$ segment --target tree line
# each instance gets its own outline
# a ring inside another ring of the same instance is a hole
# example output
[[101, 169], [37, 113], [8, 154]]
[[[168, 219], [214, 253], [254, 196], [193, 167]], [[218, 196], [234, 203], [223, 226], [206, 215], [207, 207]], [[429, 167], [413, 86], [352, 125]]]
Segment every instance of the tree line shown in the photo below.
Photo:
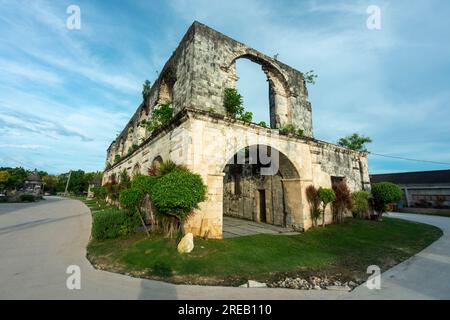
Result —
[[[101, 182], [102, 172], [86, 172], [82, 170], [75, 170], [57, 175], [47, 173], [46, 171], [41, 171], [37, 170], [44, 186], [44, 192], [52, 194], [65, 191], [66, 186], [70, 173], [70, 179], [67, 191], [76, 194], [80, 194], [87, 192], [89, 184], [97, 177]], [[0, 167], [0, 191], [2, 192], [15, 190], [19, 190], [23, 188], [28, 177], [34, 170], [28, 170], [21, 167], [17, 167], [13, 168], [9, 167]]]

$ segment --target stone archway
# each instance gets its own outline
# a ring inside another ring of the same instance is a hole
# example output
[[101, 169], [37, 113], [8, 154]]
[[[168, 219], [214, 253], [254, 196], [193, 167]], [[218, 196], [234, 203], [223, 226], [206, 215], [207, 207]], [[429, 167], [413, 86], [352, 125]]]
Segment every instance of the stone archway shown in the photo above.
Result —
[[270, 118], [270, 128], [280, 128], [285, 125], [293, 122], [293, 113], [289, 101], [291, 94], [289, 86], [285, 76], [272, 62], [256, 54], [250, 52], [246, 52], [235, 56], [224, 69], [228, 74], [228, 78], [224, 87], [235, 88], [239, 78], [236, 69], [236, 61], [240, 59], [246, 59], [261, 66], [262, 70], [265, 74], [267, 78], [268, 84], [269, 110]]
[[[286, 227], [293, 228], [301, 224], [301, 194], [300, 175], [295, 167], [285, 154], [272, 147], [264, 145], [252, 145], [239, 150], [228, 162], [224, 169], [223, 188], [223, 216], [229, 216]], [[278, 167], [273, 170], [269, 170], [273, 163]], [[269, 158], [272, 164], [267, 163]]]

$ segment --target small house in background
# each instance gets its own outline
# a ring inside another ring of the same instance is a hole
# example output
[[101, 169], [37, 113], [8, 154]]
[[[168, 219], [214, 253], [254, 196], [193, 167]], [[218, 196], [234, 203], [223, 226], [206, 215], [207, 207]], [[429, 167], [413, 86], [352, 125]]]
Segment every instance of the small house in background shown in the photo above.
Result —
[[98, 175], [95, 175], [89, 183], [88, 192], [87, 197], [90, 198], [94, 198], [94, 195], [92, 191], [93, 188], [101, 187], [102, 183], [102, 177]]
[[35, 169], [27, 178], [24, 184], [23, 191], [27, 194], [31, 194], [35, 196], [37, 198], [42, 198], [43, 192], [43, 183], [41, 178], [37, 170]]
[[370, 175], [371, 183], [386, 182], [391, 182], [400, 186], [403, 192], [403, 197], [398, 206], [400, 208], [425, 208], [448, 209], [450, 208], [450, 170], [437, 170], [435, 171], [427, 171], [383, 174], [376, 174]]

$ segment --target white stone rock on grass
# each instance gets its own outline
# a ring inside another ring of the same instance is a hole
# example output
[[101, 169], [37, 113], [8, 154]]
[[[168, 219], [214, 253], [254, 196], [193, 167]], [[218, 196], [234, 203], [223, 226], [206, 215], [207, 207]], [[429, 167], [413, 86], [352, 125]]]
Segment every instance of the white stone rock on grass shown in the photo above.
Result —
[[178, 245], [177, 248], [178, 252], [182, 254], [185, 253], [189, 253], [193, 250], [194, 246], [194, 242], [193, 235], [192, 233], [187, 233], [181, 240]]

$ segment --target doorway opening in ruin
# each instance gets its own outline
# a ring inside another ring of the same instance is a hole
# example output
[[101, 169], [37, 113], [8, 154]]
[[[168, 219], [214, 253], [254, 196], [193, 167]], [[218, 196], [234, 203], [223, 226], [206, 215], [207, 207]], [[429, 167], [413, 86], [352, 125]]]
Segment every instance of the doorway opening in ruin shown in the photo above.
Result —
[[287, 156], [276, 149], [265, 145], [254, 145], [242, 149], [230, 159], [224, 169], [223, 200], [223, 212], [224, 216], [237, 218], [289, 228], [293, 227], [299, 218], [301, 199], [300, 178], [297, 170]]
[[237, 80], [236, 87], [238, 91], [243, 97], [245, 110], [253, 113], [253, 118], [252, 122], [257, 123], [264, 122], [269, 128], [271, 125], [271, 119], [270, 115], [271, 111], [269, 95], [270, 86], [269, 86], [267, 77], [262, 70], [260, 65], [245, 58], [236, 59], [236, 70]]

